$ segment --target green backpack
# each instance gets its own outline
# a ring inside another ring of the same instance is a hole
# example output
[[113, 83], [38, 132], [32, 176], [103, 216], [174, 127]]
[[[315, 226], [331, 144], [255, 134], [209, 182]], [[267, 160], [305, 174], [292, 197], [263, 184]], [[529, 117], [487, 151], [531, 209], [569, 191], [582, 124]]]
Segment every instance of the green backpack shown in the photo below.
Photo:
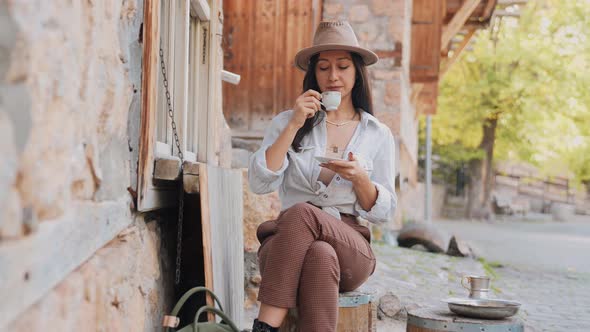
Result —
[[[166, 332], [170, 332], [179, 325], [179, 319], [177, 316], [180, 310], [189, 297], [194, 294], [204, 291], [211, 295], [215, 302], [219, 307], [219, 309], [209, 306], [202, 306], [196, 313], [193, 324], [189, 324], [176, 332], [241, 332], [238, 328], [224, 312], [220, 302], [216, 295], [210, 290], [205, 287], [195, 287], [186, 292], [175, 305], [170, 315], [165, 316], [163, 324], [166, 328]], [[214, 321], [210, 322], [198, 322], [198, 319], [201, 314], [206, 312], [210, 312], [215, 314], [223, 320], [218, 323]]]

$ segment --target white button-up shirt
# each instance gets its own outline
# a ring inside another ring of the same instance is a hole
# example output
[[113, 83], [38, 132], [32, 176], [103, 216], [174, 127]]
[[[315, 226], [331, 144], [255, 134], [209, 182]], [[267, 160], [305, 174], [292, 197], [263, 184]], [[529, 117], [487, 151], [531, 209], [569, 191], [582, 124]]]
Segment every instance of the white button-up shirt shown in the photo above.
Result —
[[327, 142], [326, 116], [322, 110], [320, 118], [321, 122], [301, 141], [301, 149], [298, 154], [290, 147], [279, 170], [273, 171], [267, 168], [266, 151], [276, 140], [291, 119], [293, 111], [289, 110], [281, 113], [274, 117], [271, 124], [267, 129], [260, 149], [250, 157], [248, 174], [250, 188], [254, 193], [263, 194], [278, 190], [283, 210], [301, 202], [308, 202], [320, 207], [328, 213], [340, 219], [340, 212], [355, 215], [374, 223], [382, 223], [392, 220], [397, 203], [394, 181], [395, 177], [395, 143], [391, 130], [367, 112], [361, 112], [361, 119], [343, 155], [348, 157], [348, 152], [352, 152], [368, 173], [378, 192], [377, 200], [372, 208], [368, 211], [363, 210], [358, 201], [351, 182], [336, 174], [327, 186], [318, 179], [321, 169], [318, 161], [313, 157], [324, 156]]

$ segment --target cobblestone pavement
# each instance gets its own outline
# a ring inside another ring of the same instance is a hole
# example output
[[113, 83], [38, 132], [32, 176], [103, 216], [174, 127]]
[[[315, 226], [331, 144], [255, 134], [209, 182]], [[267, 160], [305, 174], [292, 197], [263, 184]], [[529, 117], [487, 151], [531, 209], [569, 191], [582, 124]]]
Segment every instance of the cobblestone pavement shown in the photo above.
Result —
[[[381, 316], [377, 323], [377, 331], [394, 332], [406, 331], [406, 311], [412, 308], [428, 306], [446, 306], [440, 301], [446, 298], [467, 296], [467, 291], [460, 286], [460, 276], [471, 274], [492, 274], [492, 297], [519, 301], [523, 304], [517, 316], [525, 322], [525, 332], [590, 332], [590, 222], [578, 222], [561, 224], [549, 223], [528, 224], [513, 221], [492, 223], [444, 221], [434, 224], [449, 234], [457, 234], [466, 242], [477, 248], [478, 253], [484, 258], [480, 261], [470, 258], [460, 258], [397, 247], [380, 243], [372, 243], [378, 262], [375, 272], [361, 289], [370, 292], [376, 301], [387, 292], [392, 292], [400, 299], [402, 310], [393, 317]], [[255, 313], [253, 308], [246, 315], [253, 319]]]
[[504, 268], [496, 269], [497, 276], [494, 283], [497, 297], [514, 299], [522, 303], [520, 316], [530, 328], [530, 331], [545, 331], [556, 332], [567, 331], [586, 332], [590, 331], [590, 273], [542, 271], [525, 267], [520, 268], [508, 266]]
[[515, 299], [523, 304], [520, 315], [532, 331], [590, 331], [590, 219], [577, 217], [577, 219], [567, 223], [523, 221], [514, 220], [485, 223], [464, 221], [460, 222], [439, 221], [436, 225], [449, 233], [456, 234], [471, 245], [477, 247], [480, 252], [493, 266], [499, 263], [504, 266], [491, 269], [497, 274], [493, 282], [496, 297]]
[[[541, 271], [535, 268], [507, 266], [498, 267], [495, 263], [480, 262], [470, 258], [457, 258], [384, 245], [373, 245], [378, 258], [378, 266], [375, 273], [363, 287], [367, 291], [371, 292], [377, 299], [387, 291], [391, 291], [400, 298], [402, 307], [442, 306], [440, 300], [450, 297], [463, 297], [467, 295], [465, 290], [460, 286], [461, 275], [489, 273], [493, 275], [493, 292], [492, 297], [519, 301], [523, 305], [517, 316], [524, 321], [526, 332], [560, 332], [565, 331], [586, 332], [590, 331], [590, 274], [582, 272]], [[377, 322], [378, 331], [405, 332], [406, 311], [403, 311], [392, 319], [385, 317]]]
[[458, 258], [440, 254], [435, 254], [376, 243], [373, 247], [378, 261], [376, 270], [361, 290], [371, 292], [375, 299], [379, 299], [384, 294], [389, 291], [396, 295], [400, 300], [403, 309], [400, 313], [392, 318], [383, 316], [377, 323], [377, 330], [391, 332], [406, 331], [406, 309], [429, 306], [444, 306], [441, 300], [451, 297], [462, 297], [467, 295], [466, 291], [460, 284], [461, 276], [469, 274], [485, 274], [482, 264], [473, 259], [465, 258]]

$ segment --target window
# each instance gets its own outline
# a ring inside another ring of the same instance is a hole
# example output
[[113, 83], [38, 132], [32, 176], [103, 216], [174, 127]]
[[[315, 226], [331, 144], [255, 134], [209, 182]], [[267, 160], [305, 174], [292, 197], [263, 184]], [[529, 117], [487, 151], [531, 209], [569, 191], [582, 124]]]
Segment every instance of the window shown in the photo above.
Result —
[[[167, 73], [168, 83], [172, 105], [175, 113], [175, 120], [185, 160], [196, 161], [198, 144], [196, 140], [198, 134], [196, 116], [198, 109], [195, 104], [199, 101], [198, 85], [206, 86], [208, 82], [199, 82], [197, 71], [204, 68], [194, 64], [200, 64], [203, 60], [208, 58], [206, 48], [201, 48], [201, 45], [206, 45], [207, 37], [205, 29], [205, 35], [199, 38], [198, 31], [204, 27], [199, 18], [190, 17], [190, 6], [187, 0], [178, 1], [160, 0], [162, 12], [160, 16], [161, 41]], [[157, 156], [167, 157], [178, 154], [173, 135], [163, 81], [163, 76], [160, 69], [158, 83], [158, 93], [156, 133], [157, 144], [156, 148]], [[197, 106], [203, 106], [207, 110], [207, 104]]]
[[211, 36], [209, 29], [209, 6], [206, 0], [145, 0], [144, 11], [144, 55], [142, 71], [142, 119], [138, 176], [138, 210], [143, 211], [174, 205], [178, 196], [172, 193], [176, 187], [169, 180], [173, 180], [177, 177], [180, 163], [166, 96], [160, 56], [160, 48], [162, 49], [171, 106], [174, 111], [174, 120], [184, 160], [189, 162], [206, 161], [207, 131], [207, 121], [209, 106], [208, 96], [209, 88], [209, 47]]

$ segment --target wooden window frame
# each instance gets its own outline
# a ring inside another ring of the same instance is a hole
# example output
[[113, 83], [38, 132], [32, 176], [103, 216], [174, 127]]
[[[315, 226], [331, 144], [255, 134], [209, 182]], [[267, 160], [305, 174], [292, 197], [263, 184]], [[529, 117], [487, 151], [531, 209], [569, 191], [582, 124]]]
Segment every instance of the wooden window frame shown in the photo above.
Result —
[[[207, 153], [209, 141], [209, 111], [211, 107], [208, 97], [210, 92], [211, 62], [211, 35], [208, 21], [210, 10], [208, 3], [203, 0], [183, 0], [164, 2], [160, 0], [145, 0], [144, 11], [143, 41], [144, 45], [142, 71], [142, 102], [140, 136], [138, 175], [138, 190], [137, 207], [139, 211], [147, 211], [177, 205], [176, 185], [173, 181], [178, 179], [180, 168], [180, 161], [171, 128], [163, 86], [159, 55], [161, 30], [171, 37], [163, 40], [169, 89], [173, 105], [175, 120], [185, 161], [189, 163], [204, 162], [210, 159]], [[163, 3], [169, 3], [169, 8], [161, 8]], [[203, 41], [206, 47], [203, 54]], [[168, 25], [163, 28], [161, 22]]]

